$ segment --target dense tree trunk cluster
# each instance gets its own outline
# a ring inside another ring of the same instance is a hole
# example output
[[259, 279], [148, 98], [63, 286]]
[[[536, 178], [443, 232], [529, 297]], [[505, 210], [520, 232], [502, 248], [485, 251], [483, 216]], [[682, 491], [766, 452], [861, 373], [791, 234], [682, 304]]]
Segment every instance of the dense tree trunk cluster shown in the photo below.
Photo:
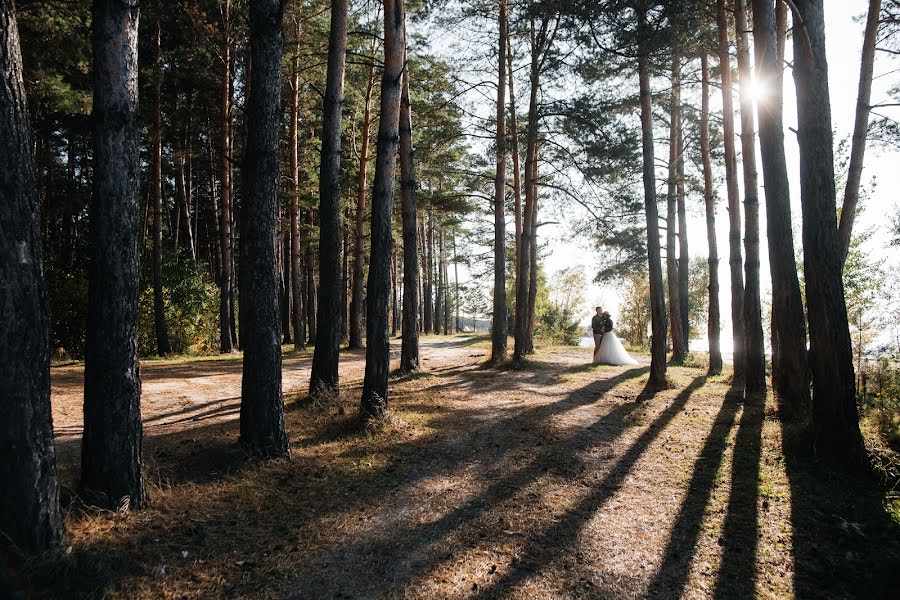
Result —
[[[619, 3], [496, 3], [478, 17], [490, 23], [491, 114], [483, 123], [493, 144], [487, 170], [457, 142], [464, 136], [460, 106], [447, 108], [459, 91], [439, 64], [410, 53], [405, 0], [385, 0], [370, 23], [350, 10], [349, 0], [330, 0], [326, 63], [306, 62], [307, 38], [325, 30], [316, 7], [281, 0], [215, 1], [215, 10], [168, 11], [160, 1], [147, 7], [142, 30], [137, 2], [92, 1], [92, 86], [80, 99], [93, 113], [60, 124], [30, 110], [14, 1], [0, 0], [0, 402], [7, 413], [0, 434], [4, 454], [0, 472], [0, 544], [31, 555], [54, 547], [62, 537], [50, 403], [50, 347], [85, 356], [80, 494], [86, 501], [115, 511], [148, 505], [143, 469], [139, 353], [165, 355], [185, 349], [181, 304], [203, 304], [204, 350], [243, 351], [239, 442], [248, 455], [264, 460], [290, 455], [282, 387], [282, 344], [291, 343], [298, 354], [313, 344], [309, 391], [314, 396], [340, 395], [339, 345], [366, 350], [359, 422], [383, 421], [388, 415], [392, 337], [400, 336], [399, 375], [420, 370], [419, 334], [453, 334], [464, 318], [490, 314], [492, 366], [506, 362], [510, 317], [517, 364], [533, 353], [547, 323], [546, 280], [537, 231], [559, 206], [584, 208], [599, 246], [621, 234], [632, 257], [628, 268], [647, 307], [634, 340], [643, 342], [650, 321], [649, 391], [666, 386], [668, 342], [673, 363], [683, 363], [704, 317], [711, 376], [723, 373], [715, 168], [725, 175], [734, 384], [747, 400], [763, 398], [767, 390], [757, 149], [764, 179], [766, 238], [772, 287], [771, 378], [783, 418], [809, 423], [818, 456], [862, 465], [864, 457], [843, 275], [860, 194], [882, 1], [870, 0], [863, 44], [855, 125], [841, 212], [838, 216], [823, 0], [710, 0], [694, 5], [642, 0]], [[789, 3], [793, 20], [793, 75], [797, 94], [802, 238], [794, 247], [782, 104]], [[84, 342], [62, 336], [50, 310], [54, 281], [86, 278]], [[603, 84], [637, 80], [606, 98], [553, 98], [565, 76]], [[689, 203], [695, 194], [706, 222], [706, 256], [691, 263], [688, 234]], [[656, 157], [660, 122], [669, 129], [665, 213], [660, 220]], [[563, 179], [568, 168], [582, 186], [615, 197], [615, 210], [597, 214]], [[595, 67], [572, 71], [568, 51], [597, 59]], [[478, 204], [482, 230], [459, 223]], [[644, 196], [630, 200], [634, 174], [641, 169]], [[484, 253], [465, 255], [466, 242], [481, 235]], [[721, 91], [721, 120], [709, 108], [715, 87]], [[517, 115], [516, 77], [528, 107]], [[795, 251], [803, 250], [802, 292]], [[150, 96], [142, 115], [138, 90]], [[151, 50], [141, 67], [138, 46]], [[188, 40], [207, 32], [205, 46]], [[357, 187], [342, 199], [344, 182]], [[459, 262], [471, 282], [460, 282]]]

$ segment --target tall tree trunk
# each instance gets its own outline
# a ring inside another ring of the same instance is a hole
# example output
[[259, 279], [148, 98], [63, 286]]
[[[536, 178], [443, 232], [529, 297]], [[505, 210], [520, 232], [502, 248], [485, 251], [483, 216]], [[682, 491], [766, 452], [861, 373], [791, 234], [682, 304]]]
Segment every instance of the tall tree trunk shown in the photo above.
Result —
[[458, 270], [458, 257], [457, 252], [455, 230], [451, 231], [451, 243], [453, 254], [454, 276], [454, 308], [455, 312], [454, 327], [455, 331], [458, 332], [462, 329], [460, 314], [459, 279]]
[[865, 456], [858, 420], [852, 352], [843, 287], [840, 251], [837, 228], [831, 117], [824, 23], [823, 0], [796, 0], [800, 19], [795, 14], [794, 31], [805, 30], [808, 36], [794, 35], [794, 75], [798, 109], [798, 138], [800, 153], [800, 171], [804, 270], [810, 341], [809, 363], [812, 376], [813, 399], [812, 426], [817, 452], [837, 461], [862, 462]]
[[364, 283], [365, 215], [367, 185], [367, 170], [369, 159], [369, 151], [371, 118], [371, 105], [375, 81], [375, 73], [374, 64], [376, 47], [373, 42], [370, 56], [371, 62], [367, 68], [367, 82], [365, 95], [357, 178], [357, 192], [355, 218], [354, 257], [352, 275], [352, 290], [350, 302], [349, 349], [358, 349], [362, 347], [363, 294]]
[[420, 299], [419, 290], [418, 237], [416, 195], [417, 186], [414, 159], [414, 147], [412, 141], [411, 108], [409, 94], [409, 70], [404, 68], [401, 96], [399, 135], [399, 152], [401, 192], [401, 205], [403, 252], [403, 313], [400, 370], [401, 375], [419, 370], [419, 340], [418, 319]]
[[423, 227], [425, 227], [425, 258], [426, 262], [425, 291], [426, 300], [425, 313], [425, 333], [430, 334], [434, 330], [435, 316], [436, 310], [434, 292], [434, 267], [433, 234], [433, 216], [430, 208], [427, 212], [427, 220], [423, 221]]
[[729, 220], [729, 258], [731, 290], [731, 309], [733, 340], [734, 377], [742, 378], [745, 370], [744, 349], [743, 301], [744, 291], [741, 249], [741, 216], [736, 164], [733, 97], [732, 96], [732, 77], [729, 50], [729, 39], [726, 0], [717, 0], [718, 50], [722, 84], [724, 151]]
[[537, 257], [538, 253], [537, 230], [537, 218], [539, 206], [539, 189], [538, 185], [539, 177], [538, 169], [539, 163], [539, 144], [534, 151], [534, 159], [531, 165], [532, 197], [532, 208], [529, 222], [524, 225], [528, 227], [530, 236], [529, 245], [529, 284], [528, 307], [526, 333], [526, 351], [529, 355], [534, 353], [534, 338], [535, 324], [538, 269]]
[[392, 245], [391, 258], [391, 330], [390, 337], [396, 337], [399, 327], [399, 303], [398, 268], [396, 254], [396, 244]]
[[340, 165], [341, 143], [341, 108], [343, 101], [344, 76], [347, 40], [348, 12], [348, 0], [332, 0], [326, 85], [323, 113], [323, 127], [320, 172], [320, 207], [319, 211], [320, 231], [319, 256], [320, 278], [318, 305], [318, 321], [321, 326], [316, 330], [315, 346], [309, 390], [314, 393], [325, 390], [336, 390], [339, 382], [338, 368], [340, 345], [340, 320], [338, 315], [340, 298]]
[[783, 68], [778, 56], [776, 16], [772, 3], [766, 0], [753, 0], [753, 12], [755, 67], [758, 84], [769, 91], [765, 100], [758, 102], [759, 133], [767, 218], [767, 235], [772, 287], [772, 310], [771, 331], [772, 353], [772, 384], [781, 402], [782, 413], [786, 418], [801, 419], [808, 411], [809, 393], [805, 319], [796, 267], [791, 217], [789, 184], [784, 147], [783, 116]]
[[838, 229], [840, 255], [842, 264], [847, 261], [858, 199], [865, 154], [870, 110], [871, 90], [873, 75], [874, 58], [881, 14], [881, 0], [870, 0], [862, 50], [854, 127], [851, 144], [851, 152], [848, 167], [846, 184]]
[[349, 295], [350, 273], [349, 269], [350, 237], [350, 209], [348, 206], [345, 211], [342, 227], [342, 268], [341, 291], [341, 328], [340, 333], [342, 342], [347, 341], [349, 337]]
[[678, 262], [678, 275], [680, 322], [682, 329], [682, 336], [685, 352], [689, 351], [690, 334], [689, 317], [689, 276], [690, 260], [688, 246], [685, 182], [685, 154], [683, 116], [679, 116], [679, 127], [677, 131], [677, 183], [676, 187], [679, 255]]
[[[303, 300], [303, 275], [301, 265], [301, 248], [299, 190], [299, 140], [298, 129], [300, 96], [299, 57], [299, 49], [295, 46], [291, 62], [291, 100], [289, 129], [290, 185], [289, 209], [290, 231], [289, 259], [290, 271], [290, 289], [293, 306], [292, 321], [294, 346], [297, 351], [306, 347], [305, 314], [305, 306]], [[300, 19], [296, 18], [295, 31], [298, 44], [301, 31]]]
[[679, 53], [673, 52], [671, 69], [672, 81], [670, 101], [669, 156], [667, 190], [666, 251], [666, 265], [669, 300], [670, 335], [673, 349], [672, 360], [676, 363], [683, 362], [687, 351], [684, 336], [684, 329], [681, 322], [680, 278], [676, 250], [677, 231], [678, 227], [677, 216], [678, 200], [677, 196], [678, 178], [678, 133], [681, 127], [680, 82], [681, 63]]
[[454, 334], [450, 319], [450, 314], [453, 310], [452, 301], [450, 298], [450, 264], [446, 252], [449, 249], [447, 245], [447, 230], [441, 231], [441, 241], [444, 242], [444, 248], [445, 252], [444, 257], [444, 333], [448, 335]]
[[163, 295], [162, 272], [162, 214], [163, 210], [162, 189], [162, 136], [160, 91], [162, 74], [161, 49], [161, 34], [158, 16], [155, 23], [154, 40], [154, 76], [152, 142], [152, 189], [154, 210], [152, 259], [153, 265], [154, 297], [154, 318], [157, 353], [160, 357], [171, 353], [168, 337]]
[[222, 36], [220, 54], [223, 65], [221, 88], [220, 123], [221, 148], [220, 155], [221, 214], [220, 239], [222, 266], [222, 275], [220, 285], [220, 352], [231, 353], [236, 339], [233, 323], [233, 272], [231, 210], [231, 170], [229, 161], [231, 152], [231, 90], [232, 68], [230, 38], [230, 0], [223, 0], [221, 7], [222, 15]]
[[[280, 253], [280, 276], [281, 284], [279, 288], [281, 309], [281, 328], [283, 336], [282, 342], [289, 345], [293, 343], [292, 330], [292, 323], [293, 307], [291, 286], [292, 282], [290, 259], [290, 228], [289, 223], [286, 229], [283, 225], [279, 223], [280, 235], [279, 249]], [[279, 215], [279, 219], [283, 224], [283, 209]]]
[[242, 317], [244, 322], [242, 391], [240, 417], [240, 442], [252, 455], [265, 458], [289, 455], [288, 439], [285, 428], [282, 389], [280, 318], [275, 254], [277, 189], [279, 170], [279, 143], [281, 104], [283, 33], [281, 0], [257, 0], [250, 4], [250, 49], [252, 65], [247, 111], [248, 130], [243, 168], [244, 177], [241, 228]]
[[221, 290], [222, 284], [222, 249], [220, 232], [219, 213], [216, 189], [214, 155], [212, 139], [212, 129], [210, 125], [207, 141], [207, 152], [209, 175], [209, 187], [211, 210], [211, 216], [210, 220], [213, 225], [215, 238], [210, 241], [210, 255], [213, 257], [215, 266], [214, 271], [215, 280]]
[[529, 289], [531, 256], [532, 232], [529, 225], [532, 221], [535, 207], [535, 191], [536, 186], [533, 167], [536, 160], [538, 137], [538, 101], [540, 85], [540, 75], [541, 55], [546, 38], [548, 25], [548, 20], [542, 21], [540, 29], [536, 31], [533, 19], [531, 25], [531, 41], [530, 91], [526, 143], [525, 178], [525, 200], [521, 238], [517, 253], [516, 308], [514, 324], [514, 360], [521, 361], [528, 352], [528, 329], [529, 295], [535, 291]]
[[48, 293], [44, 277], [37, 184], [32, 153], [32, 140], [24, 86], [19, 38], [13, 0], [0, 0], [0, 102], [0, 271], [0, 340], [0, 395], [4, 417], [0, 426], [0, 445], [3, 449], [3, 459], [0, 463], [0, 530], [4, 535], [0, 543], [2, 549], [16, 548], [27, 554], [38, 554], [57, 545], [61, 538], [61, 530], [50, 396], [50, 325]]
[[[494, 191], [494, 273], [491, 358], [490, 362], [497, 365], [506, 359], [508, 338], [507, 323], [506, 270], [506, 219], [505, 212], [507, 143], [506, 122], [506, 72], [508, 33], [506, 0], [500, 0], [499, 9], [498, 78], [496, 112], [496, 151]], [[517, 221], [517, 241], [519, 237], [519, 225]]]
[[641, 109], [643, 169], [643, 177], [647, 231], [647, 242], [649, 274], [652, 336], [651, 341], [651, 364], [648, 385], [660, 387], [666, 384], [666, 317], [664, 291], [660, 253], [660, 245], [656, 193], [654, 147], [652, 116], [652, 93], [650, 84], [649, 45], [651, 33], [647, 18], [646, 4], [642, 1], [638, 10], [638, 30], [640, 42], [638, 65]]
[[[305, 285], [307, 293], [306, 306], [307, 312], [306, 317], [307, 321], [306, 328], [310, 344], [315, 346], [317, 338], [317, 301], [318, 297], [316, 275], [316, 258], [313, 246], [313, 239], [310, 232], [305, 238], [305, 267], [304, 271], [306, 280]], [[306, 228], [308, 232], [314, 231], [315, 221], [313, 211], [310, 207], [306, 212]], [[338, 237], [338, 249], [341, 241]]]
[[[434, 293], [435, 297], [434, 324], [434, 331], [437, 335], [442, 333], [442, 324], [443, 304], [442, 259], [440, 249], [440, 234], [441, 224], [435, 225], [433, 216], [432, 214], [430, 233], [432, 237], [432, 254], [434, 254], [436, 245], [438, 249], [434, 266], [436, 281]], [[436, 232], [437, 242], [433, 242]]]
[[703, 168], [704, 188], [704, 199], [708, 247], [709, 284], [708, 289], [708, 321], [707, 334], [709, 350], [709, 375], [721, 374], [723, 363], [720, 341], [720, 314], [718, 266], [719, 262], [715, 218], [715, 195], [711, 160], [709, 126], [709, 78], [708, 55], [704, 52], [701, 56], [702, 84], [702, 94], [700, 132], [700, 144]]
[[396, 160], [399, 143], [399, 129], [402, 88], [401, 82], [406, 44], [406, 18], [404, 0], [384, 0], [384, 69], [382, 78], [380, 112], [372, 200], [371, 251], [367, 290], [367, 335], [365, 372], [360, 410], [361, 419], [383, 419], [387, 411], [388, 399], [389, 341], [388, 335], [388, 297], [390, 286], [391, 222]]
[[745, 273], [744, 303], [745, 353], [745, 391], [747, 395], [765, 393], [766, 387], [765, 351], [761, 312], [759, 241], [759, 214], [758, 181], [756, 161], [756, 138], [753, 102], [749, 89], [752, 81], [746, 0], [734, 0], [739, 73], [738, 85], [741, 110], [741, 131], [742, 161], [744, 180], [744, 197], [745, 219], [744, 225]]
[[183, 225], [184, 235], [181, 239], [181, 246], [188, 252], [192, 259], [196, 259], [194, 240], [191, 224], [190, 209], [187, 181], [187, 160], [186, 139], [177, 147], [175, 159], [176, 161], [176, 202], [180, 215], [180, 221]]
[[515, 99], [512, 52], [511, 45], [507, 39], [507, 70], [509, 86], [509, 102], [510, 124], [509, 138], [511, 143], [509, 150], [512, 158], [513, 178], [514, 204], [515, 235], [516, 253], [521, 241], [523, 210], [522, 201], [520, 163], [518, 139], [519, 132], [517, 122], [517, 113]]
[[138, 96], [138, 6], [111, 0], [95, 0], [93, 7], [93, 39], [94, 83], [93, 114], [95, 145], [94, 190], [90, 216], [92, 257], [89, 281], [86, 350], [85, 354], [84, 427], [81, 458], [83, 489], [92, 502], [111, 508], [143, 508], [146, 503], [141, 457], [142, 429], [140, 406], [141, 384], [137, 350], [139, 267], [139, 209], [140, 143]]
[[439, 295], [441, 303], [441, 310], [438, 311], [438, 319], [440, 323], [441, 332], [445, 335], [449, 334], [447, 324], [447, 299], [446, 262], [444, 238], [444, 226], [440, 225], [438, 229], [438, 236], [439, 258], [438, 262], [439, 290]]
[[420, 289], [422, 301], [420, 304], [420, 318], [419, 329], [421, 333], [426, 334], [430, 332], [431, 328], [430, 320], [431, 310], [431, 300], [428, 285], [428, 268], [426, 243], [427, 239], [425, 227], [425, 214], [423, 210], [417, 217], [417, 222], [419, 245], [417, 252], [419, 256], [421, 272], [424, 274], [420, 278]]

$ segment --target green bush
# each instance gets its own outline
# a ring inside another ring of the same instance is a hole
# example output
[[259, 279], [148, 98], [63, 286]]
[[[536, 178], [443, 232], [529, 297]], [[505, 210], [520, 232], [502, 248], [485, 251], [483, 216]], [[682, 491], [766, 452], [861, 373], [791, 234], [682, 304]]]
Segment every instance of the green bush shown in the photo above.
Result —
[[[162, 269], [163, 297], [169, 342], [172, 353], [179, 354], [189, 353], [198, 354], [213, 352], [218, 347], [218, 288], [210, 279], [203, 266], [184, 254], [165, 255]], [[139, 317], [138, 348], [140, 356], [152, 356], [157, 352], [154, 317], [152, 263], [148, 260], [143, 264], [139, 302]]]
[[580, 341], [580, 326], [569, 309], [560, 310], [557, 306], [550, 304], [545, 312], [539, 316], [535, 334], [539, 338], [555, 344], [578, 346]]
[[895, 450], [900, 452], [900, 365], [895, 361], [883, 357], [875, 363], [864, 365], [861, 372], [860, 382], [865, 384], [858, 386], [858, 396], [861, 412], [865, 418], [869, 419], [877, 428], [885, 443]]

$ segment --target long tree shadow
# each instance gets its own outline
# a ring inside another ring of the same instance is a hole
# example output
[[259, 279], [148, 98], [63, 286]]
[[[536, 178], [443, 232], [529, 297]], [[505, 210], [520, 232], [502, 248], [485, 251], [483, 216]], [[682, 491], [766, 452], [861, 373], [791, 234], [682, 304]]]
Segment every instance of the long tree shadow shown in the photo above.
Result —
[[716, 478], [727, 446], [727, 438], [733, 426], [742, 398], [740, 389], [733, 386], [726, 395], [695, 464], [686, 496], [671, 531], [664, 553], [662, 563], [648, 588], [648, 597], [679, 597], [687, 579], [699, 537], [704, 514], [716, 482]]
[[715, 598], [755, 598], [757, 552], [759, 532], [758, 504], [762, 445], [762, 430], [765, 418], [765, 397], [751, 395], [745, 399], [733, 451], [730, 493], [722, 538], [723, 556], [715, 587]]
[[[516, 411], [500, 419], [492, 418], [480, 427], [478, 415], [464, 411], [453, 411], [454, 424], [444, 423], [442, 447], [458, 446], [461, 439], [479, 448], [480, 479], [490, 482], [483, 490], [435, 520], [389, 532], [377, 531], [333, 550], [319, 559], [324, 563], [347, 562], [346, 568], [354, 573], [353, 585], [365, 585], [365, 576], [354, 561], [361, 556], [379, 556], [378, 564], [388, 566], [388, 572], [374, 573], [376, 581], [389, 581], [392, 589], [401, 590], [410, 582], [437, 567], [446, 557], [446, 545], [453, 533], [483, 516], [487, 511], [510, 499], [552, 468], [571, 470], [577, 453], [592, 444], [611, 443], [628, 428], [628, 414], [642, 403], [635, 399], [616, 405], [589, 426], [561, 439], [554, 439], [549, 430], [549, 418], [580, 406], [594, 403], [619, 384], [646, 373], [647, 368], [636, 368], [624, 372], [613, 378], [595, 381], [570, 393], [559, 401]], [[501, 431], [529, 431], [529, 439], [541, 440], [533, 450], [531, 459], [514, 465], [501, 462], [499, 457], [516, 449], [497, 447], [491, 440], [499, 438]], [[300, 572], [288, 593], [292, 597], [301, 597], [331, 589], [331, 583], [319, 575], [318, 565], [313, 564]], [[442, 467], [459, 470], [466, 465], [455, 461]], [[410, 481], [404, 481], [404, 488], [410, 489]], [[437, 473], [431, 468], [429, 477]], [[371, 589], [359, 592], [366, 595]]]
[[[172, 548], [206, 547], [204, 561], [228, 564], [228, 580], [246, 582], [230, 556], [260, 555], [286, 548], [297, 552], [293, 536], [311, 526], [311, 519], [327, 521], [376, 506], [389, 507], [398, 495], [414, 492], [412, 488], [424, 478], [459, 473], [460, 469], [473, 465], [473, 446], [501, 460], [512, 448], [495, 446], [492, 439], [505, 429], [529, 424], [538, 440], [553, 415], [597, 402], [610, 390], [645, 373], [645, 369], [632, 369], [609, 379], [596, 380], [560, 400], [538, 405], [518, 404], [499, 411], [475, 406], [470, 410], [436, 411], [436, 419], [429, 434], [416, 439], [397, 441], [382, 449], [377, 439], [361, 438], [345, 450], [304, 453], [304, 459], [252, 466], [236, 446], [237, 421], [207, 423], [194, 429], [154, 432], [151, 427], [145, 439], [145, 457], [154, 470], [148, 477], [174, 490], [151, 522], [130, 519], [121, 523], [121, 534], [79, 544], [63, 560], [35, 565], [29, 576], [36, 585], [35, 597], [88, 591], [100, 597], [127, 578], [153, 577], [152, 568], [172, 560]], [[406, 540], [424, 536], [424, 543], [439, 542], [449, 526], [467, 521], [485, 508], [476, 502], [469, 504], [441, 527], [410, 531], [399, 529], [390, 532], [395, 538]], [[617, 404], [610, 413], [581, 435], [586, 441], [601, 436], [611, 438], [628, 425], [623, 422], [634, 403]], [[507, 497], [542, 471], [539, 464], [513, 470], [523, 478], [508, 477], [506, 485], [492, 487], [494, 496]], [[361, 470], [348, 459], [368, 457], [375, 447], [386, 456], [383, 466]], [[445, 386], [445, 378], [488, 378], [496, 375], [467, 372], [464, 365], [455, 372], [446, 372], [434, 387]], [[349, 556], [337, 548], [325, 554], [313, 554], [299, 565], [315, 564], [315, 558]], [[316, 436], [307, 417], [295, 411], [291, 419], [304, 418], [307, 422], [302, 438]], [[505, 469], [493, 463], [486, 466], [485, 476], [499, 476]], [[184, 493], [200, 497], [185, 505]], [[347, 570], [364, 569], [351, 560]], [[197, 484], [178, 493], [181, 484]], [[77, 475], [75, 468], [67, 470], [66, 477]], [[385, 554], [395, 555], [388, 543]], [[420, 393], [426, 398], [430, 393], [427, 388]]]
[[786, 471], [790, 488], [791, 512], [791, 542], [794, 559], [793, 582], [795, 596], [799, 598], [896, 598], [900, 585], [900, 526], [886, 513], [883, 503], [883, 491], [871, 473], [820, 463], [812, 451], [812, 445], [803, 423], [781, 422]]
[[696, 378], [686, 387], [675, 398], [641, 434], [590, 493], [551, 526], [531, 536], [526, 546], [504, 576], [497, 579], [489, 585], [482, 588], [471, 598], [490, 598], [521, 583], [530, 577], [534, 571], [529, 564], [529, 559], [540, 551], [543, 562], [570, 550], [583, 527], [618, 490], [632, 469], [651, 444], [677, 415], [683, 410], [693, 393], [705, 384], [706, 376]]

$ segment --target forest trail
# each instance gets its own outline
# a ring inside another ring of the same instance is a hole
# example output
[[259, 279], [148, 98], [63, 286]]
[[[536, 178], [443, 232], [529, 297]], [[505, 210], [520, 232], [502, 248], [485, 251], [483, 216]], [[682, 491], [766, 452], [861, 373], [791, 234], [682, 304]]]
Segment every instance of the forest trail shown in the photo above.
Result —
[[[54, 581], [66, 582], [67, 589], [106, 593], [112, 597], [269, 598], [541, 598], [720, 597], [725, 598], [827, 595], [879, 597], [896, 584], [900, 535], [881, 509], [879, 491], [864, 481], [850, 493], [782, 454], [781, 426], [769, 406], [744, 406], [725, 378], [706, 378], [700, 368], [670, 367], [671, 388], [654, 394], [644, 390], [648, 367], [591, 366], [589, 349], [545, 349], [521, 368], [486, 369], [482, 338], [428, 337], [421, 341], [426, 373], [391, 383], [392, 423], [380, 432], [361, 434], [355, 426], [363, 364], [361, 355], [342, 355], [343, 399], [328, 405], [287, 397], [287, 418], [293, 458], [261, 464], [248, 463], [236, 447], [240, 364], [238, 360], [144, 365], [145, 463], [152, 501], [150, 509], [123, 515], [74, 510], [67, 519], [69, 551], [41, 582], [52, 597]], [[78, 367], [54, 368], [54, 414], [60, 433], [64, 502], [71, 496], [77, 464], [74, 415], [80, 407]], [[304, 392], [310, 356], [285, 359], [285, 392]]]
[[[141, 407], [145, 436], [161, 431], [194, 427], [208, 422], [233, 420], [239, 417], [242, 372], [241, 352], [209, 358], [149, 360], [141, 363], [142, 392]], [[51, 369], [53, 422], [55, 438], [64, 450], [80, 439], [83, 426], [84, 363], [75, 365], [57, 366]], [[299, 352], [286, 352], [283, 359], [282, 376], [283, 393], [288, 397], [308, 392], [312, 352], [311, 347]], [[422, 362], [426, 370], [431, 363], [446, 366], [481, 354], [473, 354], [464, 344], [452, 343], [452, 338], [422, 337]], [[365, 351], [342, 351], [340, 367], [343, 386], [361, 386], [365, 363]], [[392, 368], [396, 368], [399, 360], [399, 339], [391, 348]]]

